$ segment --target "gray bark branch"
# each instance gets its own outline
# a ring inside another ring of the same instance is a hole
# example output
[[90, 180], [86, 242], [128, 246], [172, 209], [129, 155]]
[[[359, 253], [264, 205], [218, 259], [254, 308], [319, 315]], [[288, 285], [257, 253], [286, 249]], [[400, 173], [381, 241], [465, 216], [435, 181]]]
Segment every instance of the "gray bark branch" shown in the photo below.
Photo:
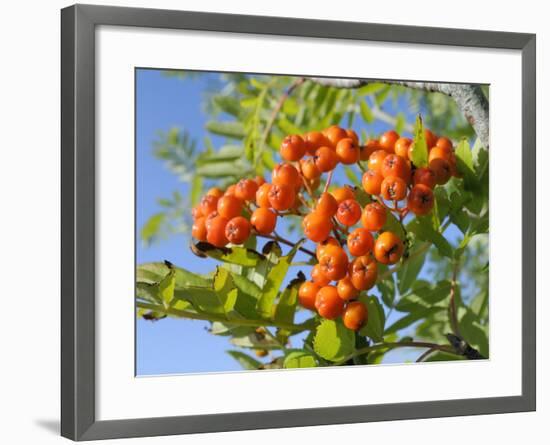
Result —
[[[489, 149], [489, 104], [487, 99], [479, 86], [464, 84], [451, 84], [427, 82], [393, 81], [377, 81], [377, 83], [383, 83], [393, 85], [399, 85], [424, 91], [441, 93], [449, 96], [454, 100], [466, 119], [472, 126], [483, 146]], [[339, 88], [345, 88], [352, 89], [361, 87], [371, 83], [371, 81], [359, 79], [321, 78], [314, 77], [309, 79], [319, 84]]]

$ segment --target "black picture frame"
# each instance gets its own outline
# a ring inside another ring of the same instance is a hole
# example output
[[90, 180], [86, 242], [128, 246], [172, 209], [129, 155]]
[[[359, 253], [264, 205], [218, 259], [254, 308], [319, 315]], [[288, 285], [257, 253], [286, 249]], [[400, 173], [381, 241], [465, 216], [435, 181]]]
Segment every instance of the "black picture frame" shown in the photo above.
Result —
[[[535, 130], [536, 110], [535, 56], [536, 38], [534, 34], [422, 27], [194, 12], [83, 5], [76, 5], [61, 10], [61, 150], [62, 200], [61, 225], [61, 434], [73, 440], [84, 440], [318, 425], [529, 411], [536, 409], [536, 337], [535, 333], [536, 265]], [[322, 408], [99, 421], [95, 417], [95, 143], [95, 30], [98, 25], [115, 25], [149, 28], [162, 28], [291, 36], [459, 46], [520, 50], [522, 59], [522, 312], [522, 394], [518, 396]]]

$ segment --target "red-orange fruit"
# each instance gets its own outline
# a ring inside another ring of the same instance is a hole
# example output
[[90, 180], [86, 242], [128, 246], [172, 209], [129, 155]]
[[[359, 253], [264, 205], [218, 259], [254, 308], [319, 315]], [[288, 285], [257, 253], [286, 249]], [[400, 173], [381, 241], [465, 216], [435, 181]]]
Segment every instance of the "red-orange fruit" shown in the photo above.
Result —
[[375, 285], [377, 277], [377, 270], [378, 268], [376, 262], [372, 256], [369, 254], [355, 258], [349, 267], [349, 273], [352, 284], [355, 288], [362, 291], [370, 289]]
[[407, 201], [407, 205], [408, 209], [416, 215], [426, 215], [433, 209], [434, 205], [434, 195], [432, 189], [425, 185], [421, 184], [416, 184], [418, 185], [413, 186], [408, 196]]
[[381, 191], [381, 185], [384, 178], [381, 173], [372, 170], [368, 170], [363, 174], [362, 179], [362, 184], [363, 188], [368, 194], [375, 195], [379, 195]]
[[317, 242], [321, 242], [328, 238], [330, 233], [333, 228], [333, 224], [329, 217], [325, 215], [320, 214], [314, 211], [305, 216], [302, 221], [302, 225], [303, 231], [305, 236], [312, 241]]
[[315, 310], [315, 304], [316, 296], [319, 290], [320, 290], [320, 286], [316, 283], [311, 281], [306, 281], [301, 284], [299, 289], [298, 296], [298, 300], [301, 306], [311, 310]]
[[255, 180], [251, 179], [242, 179], [236, 184], [235, 195], [237, 197], [244, 201], [251, 201], [255, 199], [256, 192], [259, 186]]
[[368, 317], [368, 311], [366, 306], [361, 302], [357, 301], [348, 304], [343, 314], [343, 322], [346, 327], [351, 330], [356, 331], [360, 329], [363, 325], [367, 323]]
[[211, 244], [217, 247], [223, 247], [229, 242], [225, 234], [225, 230], [228, 220], [223, 217], [218, 215], [212, 218], [207, 228], [207, 241]]
[[217, 211], [219, 215], [229, 220], [230, 219], [240, 215], [243, 207], [243, 201], [235, 195], [225, 195], [219, 199], [217, 205]]
[[298, 135], [289, 135], [284, 138], [280, 148], [280, 153], [282, 158], [288, 161], [297, 161], [303, 157], [305, 153], [306, 149], [306, 145], [303, 139]]
[[345, 303], [338, 295], [336, 287], [328, 285], [321, 288], [316, 295], [315, 306], [320, 316], [327, 319], [336, 319], [341, 315], [344, 309]]
[[277, 215], [271, 210], [267, 208], [262, 207], [257, 209], [252, 213], [250, 221], [252, 225], [259, 234], [265, 235], [269, 234], [273, 232], [276, 226]]
[[336, 281], [345, 277], [347, 273], [349, 262], [347, 255], [343, 248], [336, 246], [329, 246], [324, 250], [323, 254], [319, 260], [319, 264], [322, 272], [326, 277], [332, 281]]
[[400, 238], [392, 232], [384, 232], [379, 235], [375, 243], [374, 254], [377, 261], [383, 264], [394, 264], [399, 261], [404, 251], [404, 245]]
[[355, 298], [359, 295], [359, 290], [354, 287], [352, 283], [350, 278], [347, 276], [337, 282], [337, 291], [338, 295], [341, 299], [346, 301], [351, 300]]
[[346, 199], [339, 204], [336, 214], [336, 219], [342, 224], [346, 226], [353, 226], [358, 222], [361, 217], [362, 210], [361, 207], [357, 201], [353, 199]]
[[361, 219], [362, 224], [364, 228], [370, 231], [378, 231], [382, 229], [386, 222], [387, 218], [387, 211], [385, 207], [379, 203], [375, 202], [376, 203], [370, 203], [365, 206]]
[[344, 138], [339, 141], [336, 146], [336, 153], [338, 157], [339, 162], [343, 164], [348, 165], [354, 164], [358, 162], [360, 155], [359, 145], [350, 138]]
[[233, 244], [242, 244], [249, 238], [251, 230], [251, 226], [249, 221], [245, 218], [241, 216], [238, 216], [231, 219], [227, 224], [225, 230], [225, 235], [229, 242]]
[[389, 200], [395, 201], [399, 201], [405, 198], [407, 191], [407, 186], [405, 182], [402, 178], [393, 176], [387, 176], [383, 181], [381, 185], [381, 194], [384, 199]]
[[283, 211], [289, 209], [293, 206], [295, 202], [296, 194], [295, 188], [290, 185], [282, 184], [276, 184], [271, 187], [269, 192], [268, 197], [271, 207], [279, 211]]
[[367, 229], [363, 228], [358, 228], [349, 234], [347, 239], [347, 243], [348, 249], [351, 255], [356, 256], [362, 256], [367, 254], [371, 252], [374, 246], [374, 239], [371, 233]]
[[380, 138], [379, 142], [383, 149], [389, 153], [393, 153], [396, 141], [399, 139], [399, 135], [396, 131], [392, 130], [385, 132]]
[[206, 241], [207, 237], [207, 231], [205, 223], [206, 219], [205, 217], [198, 217], [194, 222], [192, 226], [192, 236], [199, 241]]

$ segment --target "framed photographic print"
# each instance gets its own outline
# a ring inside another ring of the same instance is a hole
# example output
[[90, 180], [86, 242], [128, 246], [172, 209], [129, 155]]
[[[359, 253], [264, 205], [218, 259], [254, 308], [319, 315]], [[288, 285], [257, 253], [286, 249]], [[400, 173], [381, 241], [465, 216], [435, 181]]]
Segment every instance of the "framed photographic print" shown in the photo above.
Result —
[[[526, 411], [535, 410], [535, 35], [526, 34], [145, 9], [77, 5], [62, 10], [62, 436], [84, 440]], [[336, 390], [326, 393], [328, 382], [339, 382]]]

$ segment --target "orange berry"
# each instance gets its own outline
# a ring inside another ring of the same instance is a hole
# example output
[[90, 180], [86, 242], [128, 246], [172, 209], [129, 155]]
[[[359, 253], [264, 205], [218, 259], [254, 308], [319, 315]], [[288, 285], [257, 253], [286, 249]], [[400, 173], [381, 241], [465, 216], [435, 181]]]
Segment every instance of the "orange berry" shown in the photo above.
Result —
[[226, 190], [224, 194], [226, 195], [224, 196], [235, 195], [236, 188], [236, 184], [231, 184]]
[[259, 187], [256, 181], [251, 179], [241, 179], [236, 185], [235, 196], [240, 199], [244, 201], [250, 201], [254, 200], [257, 191]]
[[387, 176], [383, 181], [381, 187], [381, 194], [384, 199], [389, 200], [395, 201], [399, 201], [405, 198], [407, 191], [407, 187], [405, 182], [402, 178], [393, 176]]
[[424, 133], [428, 149], [430, 149], [435, 146], [438, 138], [432, 131], [428, 129], [424, 129]]
[[271, 187], [269, 192], [268, 197], [271, 207], [279, 211], [287, 210], [293, 206], [295, 202], [296, 193], [295, 189], [291, 185], [281, 184], [276, 184]]
[[315, 310], [315, 304], [316, 296], [321, 287], [318, 284], [311, 281], [304, 281], [301, 285], [298, 292], [298, 300], [301, 306], [311, 310]]
[[395, 145], [394, 150], [396, 155], [400, 156], [405, 159], [409, 159], [409, 149], [412, 143], [412, 139], [405, 137], [400, 137], [395, 143]]
[[370, 289], [375, 285], [377, 277], [377, 264], [373, 257], [369, 254], [355, 258], [349, 267], [349, 273], [352, 284], [357, 289], [361, 291]]
[[200, 241], [206, 241], [207, 237], [207, 231], [205, 223], [206, 219], [205, 217], [198, 217], [194, 222], [192, 226], [192, 237]]
[[357, 301], [348, 304], [343, 314], [343, 322], [346, 327], [351, 330], [356, 331], [360, 329], [363, 325], [367, 323], [368, 317], [368, 311], [366, 306], [361, 302]]
[[273, 232], [276, 226], [277, 215], [273, 211], [269, 209], [264, 207], [260, 207], [252, 213], [250, 221], [252, 225], [259, 234], [265, 235], [269, 234]]
[[327, 172], [333, 170], [337, 166], [338, 162], [338, 156], [334, 150], [326, 146], [323, 146], [316, 150], [314, 157], [314, 162], [318, 169], [322, 172]]
[[331, 146], [335, 148], [340, 140], [348, 137], [346, 130], [345, 130], [340, 127], [336, 125], [334, 125], [325, 130], [325, 135], [329, 141]]
[[336, 153], [338, 157], [339, 162], [343, 164], [348, 165], [355, 164], [359, 159], [360, 154], [359, 147], [351, 138], [345, 138], [340, 140], [336, 146]]
[[333, 228], [333, 224], [331, 220], [326, 215], [320, 214], [314, 211], [305, 216], [302, 221], [302, 225], [303, 231], [305, 236], [312, 241], [317, 242], [321, 242], [328, 238], [330, 233]]
[[382, 148], [389, 153], [394, 153], [394, 149], [396, 141], [399, 139], [399, 135], [396, 131], [392, 130], [386, 132], [380, 137], [380, 141], [379, 141]]
[[337, 292], [339, 297], [343, 300], [347, 301], [356, 298], [359, 294], [359, 290], [354, 287], [352, 283], [350, 278], [347, 276], [337, 282]]
[[453, 150], [453, 144], [451, 140], [449, 138], [445, 137], [440, 137], [436, 142], [435, 146], [446, 150], [451, 151]]
[[347, 129], [345, 130], [348, 138], [352, 139], [356, 146], [357, 145], [358, 147], [359, 143], [359, 138], [357, 134], [354, 130], [350, 129]]
[[327, 278], [323, 273], [319, 264], [317, 264], [312, 268], [311, 275], [312, 281], [318, 285], [319, 286], [324, 286], [330, 283], [330, 279]]
[[316, 203], [315, 210], [318, 214], [323, 215], [329, 218], [335, 215], [337, 211], [338, 207], [338, 203], [335, 197], [331, 194], [327, 192], [323, 192], [320, 196]]
[[449, 180], [451, 175], [453, 171], [450, 164], [447, 160], [439, 158], [434, 158], [429, 163], [429, 169], [433, 171], [435, 178], [436, 184], [443, 185]]
[[351, 199], [355, 199], [355, 194], [352, 187], [346, 185], [346, 186], [335, 189], [330, 192], [330, 193], [336, 200], [338, 204], [339, 204], [346, 200]]
[[358, 228], [351, 232], [347, 239], [347, 243], [348, 249], [351, 255], [356, 256], [362, 256], [372, 251], [374, 244], [374, 239], [371, 233], [367, 229], [363, 228]]
[[432, 209], [434, 205], [434, 195], [432, 189], [425, 185], [421, 184], [416, 184], [418, 185], [413, 186], [408, 196], [407, 201], [407, 205], [408, 209], [416, 215], [425, 215], [429, 213]]
[[375, 243], [374, 254], [377, 261], [383, 264], [394, 264], [399, 261], [404, 251], [404, 245], [400, 238], [392, 232], [384, 232], [379, 235]]
[[377, 150], [370, 155], [368, 162], [368, 168], [373, 171], [380, 173], [382, 173], [381, 171], [382, 163], [386, 156], [388, 156], [388, 152], [384, 150]]
[[361, 207], [357, 201], [353, 199], [348, 199], [341, 202], [338, 206], [336, 215], [336, 219], [342, 224], [346, 226], [353, 226], [358, 222], [361, 217], [362, 210]]
[[435, 159], [442, 159], [447, 161], [450, 162], [453, 154], [452, 150], [436, 146], [430, 150], [428, 158], [428, 163]]
[[376, 202], [365, 205], [361, 219], [362, 224], [364, 228], [370, 231], [378, 231], [382, 229], [386, 222], [387, 217], [386, 208], [379, 203]]
[[201, 199], [200, 204], [200, 209], [203, 216], [207, 216], [213, 212], [217, 210], [217, 205], [219, 198], [215, 196], [211, 195], [206, 195]]
[[192, 218], [195, 220], [205, 215], [202, 214], [202, 212], [200, 204], [199, 204], [192, 208]]
[[369, 170], [363, 174], [362, 179], [362, 184], [363, 188], [368, 194], [375, 195], [379, 195], [381, 191], [381, 185], [384, 178], [381, 173]]
[[323, 318], [330, 319], [335, 319], [341, 315], [344, 309], [345, 302], [338, 295], [336, 287], [328, 285], [321, 288], [316, 295], [315, 306], [318, 312]]
[[360, 147], [360, 157], [361, 161], [368, 161], [368, 160], [372, 153], [379, 150], [383, 150], [383, 149], [378, 140], [374, 139], [371, 139], [366, 142], [364, 146]]
[[328, 140], [324, 134], [318, 131], [312, 131], [304, 134], [304, 139], [306, 146], [306, 152], [311, 155], [313, 155], [317, 149], [321, 147], [321, 146], [325, 146], [329, 144]]
[[422, 167], [416, 169], [413, 176], [413, 184], [415, 185], [422, 184], [432, 189], [436, 186], [436, 180], [434, 172], [428, 168]]
[[284, 138], [280, 148], [280, 153], [282, 158], [288, 161], [297, 161], [303, 157], [305, 153], [306, 149], [306, 145], [304, 141], [300, 136], [296, 135], [289, 135]]
[[390, 154], [383, 159], [380, 171], [382, 175], [386, 178], [391, 176], [398, 177], [402, 179], [408, 183], [410, 176], [410, 169], [408, 165], [406, 160], [402, 157], [395, 154]]
[[328, 237], [327, 239], [318, 243], [316, 249], [316, 257], [318, 260], [322, 257], [325, 252], [326, 248], [330, 246], [341, 247], [338, 241], [333, 237]]
[[256, 176], [254, 179], [258, 186], [259, 187], [267, 182], [263, 176]]
[[300, 160], [300, 169], [305, 179], [312, 180], [321, 177], [321, 172], [316, 165], [312, 157], [308, 159], [304, 159]]
[[219, 199], [217, 206], [217, 211], [219, 215], [229, 220], [230, 219], [240, 215], [242, 211], [243, 207], [243, 203], [241, 199], [234, 195], [226, 195]]
[[270, 190], [271, 190], [272, 184], [267, 183], [263, 183], [258, 189], [256, 193], [256, 203], [258, 207], [262, 207], [269, 208], [270, 206], [269, 198], [268, 198]]
[[272, 172], [272, 183], [276, 185], [289, 185], [295, 188], [299, 187], [301, 184], [301, 180], [300, 175], [298, 171], [293, 165], [284, 163], [285, 164], [277, 164], [274, 168]]
[[349, 262], [347, 255], [343, 248], [336, 246], [328, 246], [324, 249], [323, 254], [319, 260], [319, 264], [322, 272], [326, 277], [332, 281], [336, 281], [345, 277], [347, 273]]
[[224, 193], [221, 189], [217, 187], [212, 187], [214, 188], [209, 189], [206, 194], [207, 195], [216, 196], [214, 197], [220, 198]]
[[227, 239], [233, 244], [241, 244], [245, 242], [248, 238], [250, 234], [251, 230], [251, 226], [249, 221], [245, 218], [241, 216], [238, 216], [231, 219], [227, 224], [225, 230], [225, 234]]
[[229, 242], [225, 234], [225, 231], [228, 220], [223, 217], [218, 215], [212, 218], [207, 227], [207, 241], [211, 244], [217, 247], [223, 247]]

